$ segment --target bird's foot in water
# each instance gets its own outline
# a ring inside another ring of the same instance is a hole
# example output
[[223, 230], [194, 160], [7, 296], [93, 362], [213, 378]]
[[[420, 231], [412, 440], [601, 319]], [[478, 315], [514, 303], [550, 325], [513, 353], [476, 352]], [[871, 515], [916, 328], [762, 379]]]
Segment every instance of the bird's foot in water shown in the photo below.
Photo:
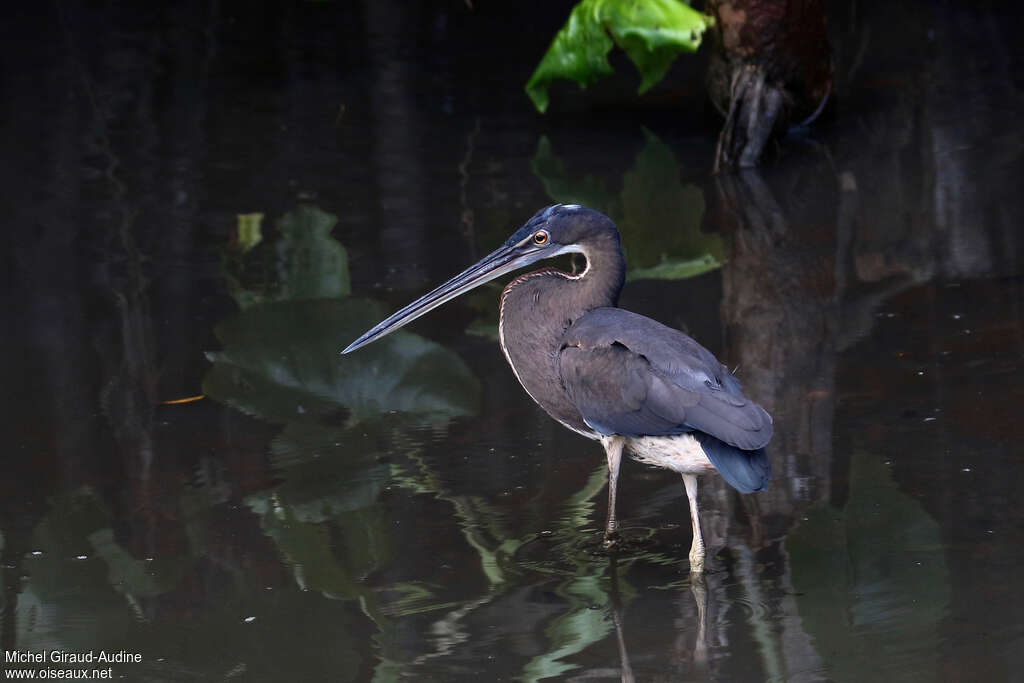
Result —
[[703, 545], [692, 549], [689, 555], [690, 569], [691, 574], [698, 575], [703, 575], [705, 571], [705, 553]]

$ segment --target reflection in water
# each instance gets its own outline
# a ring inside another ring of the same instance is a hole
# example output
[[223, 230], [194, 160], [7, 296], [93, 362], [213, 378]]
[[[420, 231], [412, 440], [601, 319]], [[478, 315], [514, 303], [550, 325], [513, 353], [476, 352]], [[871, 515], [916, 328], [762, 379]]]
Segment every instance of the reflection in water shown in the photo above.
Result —
[[776, 475], [774, 485], [758, 498], [756, 518], [782, 520], [787, 526], [772, 529], [751, 525], [770, 537], [785, 533], [802, 506], [828, 498], [828, 492], [814, 489], [830, 481], [834, 387], [836, 309], [834, 236], [813, 234], [814, 226], [827, 222], [835, 194], [834, 182], [819, 169], [809, 169], [796, 179], [807, 192], [787, 200], [799, 203], [801, 222], [793, 222], [789, 216], [794, 210], [782, 204], [759, 172], [752, 170], [716, 178], [715, 220], [731, 239], [731, 255], [723, 273], [722, 315], [729, 362], [754, 399], [762, 403], [781, 426], [770, 450]]
[[[767, 407], [776, 419], [776, 437], [769, 451], [776, 474], [774, 485], [745, 510], [752, 518], [749, 546], [754, 549], [783, 540], [809, 505], [830, 500], [832, 491], [818, 487], [833, 481], [833, 432], [838, 314], [842, 293], [837, 289], [844, 260], [836, 257], [837, 243], [835, 235], [813, 235], [814, 226], [831, 223], [837, 185], [820, 162], [817, 168], [802, 167], [794, 180], [777, 173], [780, 185], [802, 187], [799, 196], [777, 194], [756, 169], [716, 178], [715, 220], [731, 238], [731, 256], [724, 270], [722, 314], [729, 359], [750, 395]], [[804, 636], [806, 623], [789, 624], [781, 632], [766, 628], [756, 609], [751, 612], [753, 634], [765, 656], [765, 670], [772, 680], [786, 680], [817, 668], [817, 655]], [[754, 572], [749, 550], [740, 548], [734, 570], [751, 604], [761, 605], [763, 591]], [[790, 583], [791, 565], [783, 564], [780, 580]], [[800, 222], [790, 218], [799, 210]]]
[[[0, 320], [7, 456], [0, 481], [1, 645], [6, 649], [126, 649], [143, 654], [143, 665], [118, 671], [130, 680], [722, 680], [848, 680], [877, 669], [896, 679], [1009, 680], [1019, 677], [1024, 601], [1019, 589], [1024, 381], [1021, 111], [1019, 16], [987, 5], [857, 2], [830, 14], [836, 52], [837, 118], [783, 142], [779, 164], [756, 173], [707, 178], [715, 134], [701, 130], [699, 98], [671, 85], [642, 109], [574, 112], [540, 122], [504, 79], [544, 50], [543, 32], [507, 31], [524, 11], [520, 5], [443, 3], [409, 9], [354, 3], [256, 4], [242, 12], [218, 3], [173, 4], [142, 13], [114, 11], [107, 4], [26, 4], [0, 24], [4, 211]], [[526, 210], [550, 200], [592, 204], [618, 219], [630, 257], [626, 305], [706, 338], [777, 418], [773, 489], [744, 500], [710, 482], [702, 493], [714, 570], [701, 586], [688, 580], [677, 561], [690, 540], [678, 480], [626, 466], [621, 515], [633, 543], [612, 558], [599, 551], [605, 467], [571, 434], [534, 412], [491, 342], [462, 334], [476, 310], [494, 316], [494, 289], [416, 329], [449, 349], [412, 334], [363, 367], [343, 365], [338, 346], [399, 301], [473, 258], [457, 217], [469, 209], [478, 243], [491, 243]], [[162, 401], [199, 394], [201, 381], [214, 399], [168, 407]], [[560, 21], [555, 3], [528, 7], [540, 21]], [[509, 69], [481, 69], [481, 54]]]
[[[922, 655], [939, 647], [938, 624], [948, 611], [949, 579], [937, 524], [915, 501], [897, 490], [879, 454], [864, 451], [857, 432], [837, 441], [835, 422], [838, 363], [842, 352], [869, 333], [883, 302], [933, 276], [948, 257], [940, 251], [875, 252], [858, 223], [858, 183], [855, 171], [832, 172], [834, 160], [820, 156], [818, 164], [776, 169], [770, 181], [756, 170], [717, 178], [717, 223], [731, 235], [732, 254], [724, 270], [722, 307], [730, 361], [750, 370], [746, 388], [772, 410], [780, 427], [771, 451], [780, 480], [747, 511], [755, 518], [752, 549], [781, 541], [779, 588], [798, 597], [785, 597], [778, 607], [784, 613], [799, 612], [798, 622], [789, 617], [780, 633], [761, 632], [770, 677], [784, 680], [821, 675], [842, 680], [863, 675], [865, 656], [881, 657], [880, 670], [930, 678], [921, 667]], [[734, 572], [753, 590], [741, 548]], [[834, 233], [814, 234], [823, 223], [837, 225]], [[800, 187], [800, 193], [780, 193], [777, 187]], [[886, 263], [883, 271], [865, 265]]]
[[948, 573], [938, 524], [914, 500], [897, 489], [889, 469], [876, 454], [864, 452], [857, 443], [851, 459], [850, 491], [841, 510], [829, 505], [815, 506], [785, 543], [799, 613], [830, 678], [841, 680], [876, 676], [936, 680], [938, 672], [931, 654], [940, 648], [939, 623], [947, 612], [950, 594]]
[[251, 415], [274, 420], [311, 420], [331, 418], [352, 425], [384, 412], [397, 411], [437, 422], [474, 412], [478, 384], [456, 355], [416, 335], [403, 335], [356, 363], [337, 353], [338, 339], [345, 339], [364, 322], [382, 314], [383, 306], [357, 297], [337, 300], [277, 302], [252, 306], [218, 326], [217, 335], [225, 349], [207, 354], [214, 365], [204, 382], [205, 392]]
[[[250, 415], [283, 427], [266, 447], [277, 484], [249, 494], [244, 500], [293, 572], [297, 588], [330, 598], [355, 600], [379, 628], [378, 643], [384, 666], [403, 657], [394, 639], [394, 627], [377, 597], [382, 589], [369, 587], [363, 579], [391, 562], [393, 543], [389, 519], [378, 501], [383, 490], [397, 481], [408, 487], [411, 469], [396, 459], [415, 456], [420, 447], [403, 438], [397, 424], [443, 428], [451, 419], [476, 413], [479, 390], [476, 379], [455, 355], [411, 333], [398, 333], [356, 363], [337, 355], [337, 344], [380, 317], [382, 308], [373, 302], [350, 298], [345, 249], [329, 235], [335, 217], [307, 205], [282, 218], [278, 240], [258, 246], [239, 243], [244, 253], [227, 258], [233, 295], [244, 309], [216, 328], [223, 350], [208, 354], [213, 364], [204, 381], [204, 393]], [[188, 576], [209, 560], [221, 565], [242, 595], [259, 591], [260, 571], [253, 575], [230, 557], [220, 557], [209, 540], [232, 494], [220, 463], [202, 462], [194, 484], [178, 489], [178, 500], [169, 503], [179, 511], [182, 545], [176, 553], [140, 558], [118, 543], [111, 512], [96, 491], [85, 487], [53, 502], [47, 515], [35, 526], [29, 547], [43, 548], [30, 558], [31, 588], [20, 593], [17, 614], [5, 599], [5, 639], [23, 648], [87, 651], [94, 648], [96, 635], [122, 639], [122, 647], [145, 653], [152, 666], [167, 673], [190, 664], [158, 655], [161, 649], [152, 629], [140, 640], [130, 630], [134, 620], [150, 621], [154, 607], [181, 591]], [[333, 669], [354, 676], [358, 657], [344, 649], [335, 655], [348, 662]], [[79, 589], [67, 591], [68, 562], [78, 566]], [[210, 614], [193, 628], [217, 629], [218, 618]], [[423, 588], [398, 584], [393, 588], [400, 596]], [[89, 623], [75, 627], [76, 614], [89, 614]], [[352, 642], [351, 632], [342, 620], [343, 641]], [[14, 542], [5, 542], [3, 550], [18, 549]], [[261, 458], [259, 447], [246, 457]], [[399, 481], [391, 474], [406, 471]], [[288, 623], [279, 613], [276, 624]], [[387, 421], [376, 418], [387, 411]]]
[[[349, 296], [346, 250], [329, 234], [335, 217], [306, 205], [279, 220], [279, 236], [224, 258], [231, 292], [241, 309], [215, 328], [222, 349], [214, 353], [202, 388], [209, 396], [274, 427], [244, 457], [267, 457], [272, 482], [256, 483], [243, 492], [241, 514], [251, 514], [289, 573], [288, 609], [298, 609], [306, 593], [355, 606], [374, 627], [372, 669], [377, 679], [458, 671], [464, 662], [486, 660], [498, 642], [516, 641], [514, 668], [524, 680], [612, 675], [627, 680], [647, 678], [652, 665], [634, 652], [652, 638], [650, 594], [672, 596], [673, 613], [663, 634], [674, 673], [682, 677], [733, 677], [733, 651], [743, 646], [760, 653], [756, 668], [771, 680], [845, 676], [864, 651], [897, 627], [906, 647], [883, 660], [887, 669], [937, 647], [936, 621], [944, 612], [949, 582], [934, 521], [895, 487], [874, 456], [845, 445], [834, 455], [835, 366], [845, 344], [862, 337], [881, 301], [916, 282], [901, 276], [854, 287], [842, 238], [819, 245], [804, 231], [816, 209], [826, 223], [830, 203], [847, 211], [852, 184], [820, 173], [799, 181], [821, 204], [789, 206], [757, 171], [718, 179], [711, 218], [731, 242], [732, 255], [723, 268], [727, 352], [752, 393], [776, 412], [781, 440], [771, 450], [781, 476], [774, 488], [751, 505], [718, 484], [705, 487], [709, 548], [728, 547], [718, 572], [698, 581], [678, 578], [678, 548], [665, 542], [666, 530], [637, 524], [630, 530], [631, 546], [612, 558], [599, 551], [596, 502], [605, 488], [604, 463], [557, 497], [557, 513], [543, 515], [541, 496], [526, 502], [519, 514], [550, 520], [543, 532], [521, 528], [512, 509], [479, 495], [456, 490], [417, 431], [443, 435], [455, 421], [477, 414], [479, 389], [471, 371], [455, 354], [411, 333], [399, 332], [372, 346], [357, 361], [337, 355], [338, 341], [351, 338], [383, 316], [382, 305]], [[47, 551], [31, 562], [32, 588], [20, 593], [19, 641], [33, 646], [90, 647], [91, 629], [66, 630], [69, 616], [89, 611], [91, 624], [129, 640], [132, 619], [152, 620], [155, 606], [179, 593], [192, 572], [212, 561], [243, 596], [258, 592], [274, 568], [251, 575], [243, 561], [215, 547], [216, 519], [236, 497], [223, 464], [204, 459], [193, 484], [179, 489], [181, 551], [140, 558], [118, 543], [112, 519], [94, 490], [83, 489], [56, 504], [36, 529], [32, 544]], [[395, 496], [426, 496], [446, 509], [477, 570], [471, 588], [400, 572], [407, 538], [395, 532]], [[86, 606], [61, 590], [68, 559], [82, 557], [99, 600]], [[329, 617], [340, 639], [352, 643], [362, 627], [355, 612]], [[341, 677], [359, 677], [351, 663], [362, 656], [345, 652]], [[651, 520], [664, 519], [656, 496], [648, 498]], [[211, 615], [196, 628], [215, 629], [226, 616]], [[906, 582], [923, 577], [920, 594], [901, 591]], [[497, 633], [489, 629], [502, 615], [516, 615]], [[192, 665], [172, 657], [160, 671]], [[135, 647], [159, 653], [155, 640]], [[878, 568], [911, 557], [895, 570]], [[288, 623], [278, 610], [275, 626]], [[853, 556], [853, 570], [840, 571]], [[787, 182], [780, 170], [772, 182]]]
[[[316, 591], [328, 598], [355, 600], [378, 628], [379, 672], [388, 672], [407, 657], [395, 639], [393, 617], [422, 606], [409, 598], [430, 590], [414, 584], [372, 588], [363, 580], [393, 562], [394, 550], [390, 522], [378, 500], [384, 489], [396, 484], [419, 491], [431, 491], [430, 474], [408, 466], [401, 458], [414, 463], [420, 447], [401, 437], [402, 424], [443, 428], [451, 419], [476, 413], [479, 390], [477, 381], [456, 355], [411, 333], [399, 332], [356, 359], [337, 354], [338, 340], [353, 337], [382, 316], [380, 305], [350, 297], [346, 250], [329, 235], [336, 218], [307, 205], [281, 219], [279, 240], [263, 246], [273, 261], [264, 263], [256, 290], [234, 286], [234, 295], [244, 309], [216, 329], [224, 350], [208, 354], [213, 365], [203, 384], [205, 393], [250, 415], [286, 426], [269, 444], [271, 466], [282, 483], [247, 496], [246, 505], [260, 517], [261, 528], [274, 542], [302, 591]], [[234, 266], [241, 271], [236, 283], [245, 277], [250, 255]], [[379, 596], [389, 592], [398, 596], [382, 602]]]
[[633, 167], [622, 174], [622, 190], [617, 194], [607, 188], [603, 181], [589, 174], [581, 178], [568, 172], [563, 161], [556, 156], [547, 137], [541, 137], [532, 164], [532, 171], [543, 183], [549, 197], [559, 203], [584, 205], [608, 215], [618, 226], [627, 260], [627, 280], [649, 279], [676, 280], [696, 276], [719, 267], [724, 259], [724, 249], [719, 234], [699, 231], [705, 208], [702, 191], [693, 184], [683, 184], [680, 180], [680, 167], [672, 150], [649, 130], [643, 129], [644, 145], [634, 160]]
[[338, 219], [312, 205], [303, 204], [277, 221], [278, 239], [264, 244], [261, 225], [264, 214], [239, 214], [236, 235], [232, 247], [226, 251], [223, 264], [224, 274], [231, 296], [243, 310], [255, 304], [274, 302], [340, 298], [351, 294], [347, 250], [330, 234]]

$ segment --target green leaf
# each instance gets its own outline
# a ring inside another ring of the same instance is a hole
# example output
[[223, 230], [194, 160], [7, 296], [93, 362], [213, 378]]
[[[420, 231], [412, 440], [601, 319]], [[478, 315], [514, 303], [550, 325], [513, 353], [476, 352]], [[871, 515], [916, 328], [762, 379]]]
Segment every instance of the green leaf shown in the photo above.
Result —
[[617, 2], [605, 2], [606, 23], [617, 45], [625, 51], [643, 78], [638, 92], [643, 93], [663, 77], [679, 52], [694, 52], [699, 48], [704, 30], [713, 24], [713, 18], [696, 11], [676, 0], [621, 0]]
[[678, 50], [668, 47], [649, 50], [641, 45], [636, 45], [632, 39], [621, 41], [620, 44], [640, 73], [642, 78], [641, 84], [638, 89], [638, 94], [644, 93], [663, 78], [678, 54]]
[[526, 91], [539, 111], [544, 112], [549, 104], [548, 87], [556, 79], [574, 80], [582, 89], [613, 72], [606, 56], [614, 43], [625, 51], [640, 73], [642, 79], [638, 90], [641, 94], [662, 79], [679, 52], [695, 52], [700, 44], [704, 31], [713, 24], [713, 18], [692, 9], [678, 0], [583, 0], [574, 7], [566, 24], [559, 30], [526, 87]]
[[567, 22], [558, 32], [526, 86], [526, 91], [540, 112], [544, 112], [548, 105], [548, 85], [557, 78], [575, 80], [582, 89], [604, 76], [614, 73], [607, 59], [607, 55], [613, 44], [603, 25], [600, 13], [601, 0], [583, 0], [573, 9]]

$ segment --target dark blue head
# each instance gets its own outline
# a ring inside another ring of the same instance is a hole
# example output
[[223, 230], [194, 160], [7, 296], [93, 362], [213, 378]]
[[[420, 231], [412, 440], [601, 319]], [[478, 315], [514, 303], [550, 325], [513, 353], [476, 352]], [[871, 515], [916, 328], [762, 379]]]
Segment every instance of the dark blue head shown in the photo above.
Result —
[[584, 206], [572, 204], [557, 204], [546, 207], [535, 214], [503, 244], [507, 247], [514, 247], [530, 240], [536, 246], [560, 253], [567, 251], [585, 252], [585, 243], [592, 241], [611, 239], [618, 241], [618, 231], [614, 223], [605, 215]]

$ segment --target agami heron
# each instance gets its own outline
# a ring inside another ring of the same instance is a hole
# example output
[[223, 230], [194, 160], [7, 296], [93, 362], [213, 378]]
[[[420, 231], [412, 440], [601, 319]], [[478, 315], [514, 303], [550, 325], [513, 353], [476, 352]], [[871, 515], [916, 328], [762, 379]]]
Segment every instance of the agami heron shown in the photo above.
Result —
[[539, 211], [494, 252], [429, 293], [390, 316], [350, 344], [342, 353], [349, 353], [397, 329], [459, 295], [504, 274], [565, 253], [581, 253], [586, 260], [585, 270], [575, 275], [551, 267], [517, 276], [504, 289], [500, 298], [499, 336], [501, 347], [517, 379], [534, 401], [559, 423], [604, 445], [609, 471], [609, 494], [605, 544], [614, 545], [618, 534], [615, 507], [617, 483], [623, 450], [646, 463], [681, 473], [691, 512], [693, 539], [689, 556], [691, 572], [704, 572], [705, 551], [697, 503], [697, 476], [717, 471], [733, 487], [746, 494], [764, 488], [771, 470], [763, 449], [773, 434], [772, 420], [765, 410], [743, 395], [739, 382], [708, 350], [682, 332], [616, 306], [625, 278], [625, 263], [616, 226], [606, 215], [579, 205], [554, 205]]

